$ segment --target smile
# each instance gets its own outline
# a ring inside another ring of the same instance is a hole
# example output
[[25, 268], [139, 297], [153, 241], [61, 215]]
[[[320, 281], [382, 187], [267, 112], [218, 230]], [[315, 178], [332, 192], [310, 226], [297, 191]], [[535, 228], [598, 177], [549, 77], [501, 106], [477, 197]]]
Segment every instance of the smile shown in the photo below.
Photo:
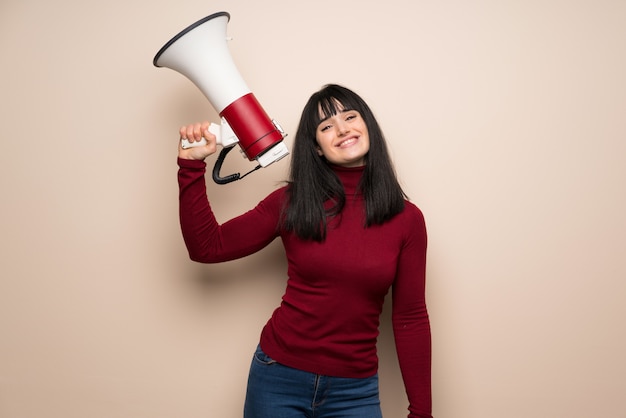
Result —
[[351, 145], [358, 141], [358, 137], [351, 137], [337, 144], [337, 147], [346, 147]]

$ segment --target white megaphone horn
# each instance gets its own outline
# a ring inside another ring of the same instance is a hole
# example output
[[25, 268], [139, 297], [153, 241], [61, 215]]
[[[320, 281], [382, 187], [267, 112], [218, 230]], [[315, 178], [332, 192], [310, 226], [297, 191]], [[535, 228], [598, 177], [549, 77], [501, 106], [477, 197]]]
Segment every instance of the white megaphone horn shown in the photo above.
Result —
[[[283, 141], [284, 133], [279, 124], [270, 119], [242, 78], [231, 57], [227, 44], [226, 27], [231, 15], [226, 12], [218, 12], [199, 20], [182, 31], [165, 44], [154, 57], [153, 66], [170, 68], [184, 75], [196, 85], [221, 116], [221, 125], [211, 124], [210, 131], [216, 135], [218, 143], [224, 147], [219, 156], [213, 171], [213, 178], [216, 183], [223, 184], [239, 179], [261, 167], [265, 167], [290, 153]], [[226, 154], [238, 143], [247, 160], [259, 162], [258, 166], [243, 176], [237, 173], [221, 178], [219, 172]], [[203, 143], [183, 141], [182, 147], [198, 146]]]

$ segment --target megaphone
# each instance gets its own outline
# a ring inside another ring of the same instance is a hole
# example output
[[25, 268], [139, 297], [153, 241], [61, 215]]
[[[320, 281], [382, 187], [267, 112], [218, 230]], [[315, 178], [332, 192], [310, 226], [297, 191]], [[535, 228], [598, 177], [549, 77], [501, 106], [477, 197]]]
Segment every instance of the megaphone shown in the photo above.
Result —
[[[217, 141], [223, 148], [216, 162], [213, 172], [213, 180], [219, 184], [225, 184], [243, 177], [256, 169], [267, 166], [285, 157], [289, 152], [283, 141], [285, 134], [278, 122], [270, 119], [239, 73], [230, 55], [227, 43], [226, 27], [231, 15], [226, 12], [218, 12], [210, 15], [194, 23], [176, 35], [161, 48], [153, 59], [153, 66], [170, 68], [182, 74], [195, 84], [206, 97], [221, 117], [221, 124], [212, 123], [209, 130], [217, 136]], [[227, 153], [233, 148], [235, 144], [239, 144], [241, 152], [251, 161], [257, 160], [258, 164], [254, 169], [242, 176], [238, 172], [222, 178], [219, 173], [222, 164]], [[202, 143], [183, 141], [182, 147], [202, 145]]]

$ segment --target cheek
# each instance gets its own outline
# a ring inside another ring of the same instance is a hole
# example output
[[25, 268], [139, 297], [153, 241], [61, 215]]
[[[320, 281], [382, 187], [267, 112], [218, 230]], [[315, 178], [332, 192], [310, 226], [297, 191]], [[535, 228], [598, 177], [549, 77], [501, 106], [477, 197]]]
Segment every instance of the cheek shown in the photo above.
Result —
[[324, 154], [324, 150], [326, 147], [326, 142], [324, 136], [319, 133], [317, 133], [316, 137], [317, 147], [317, 151], [319, 156], [323, 156]]

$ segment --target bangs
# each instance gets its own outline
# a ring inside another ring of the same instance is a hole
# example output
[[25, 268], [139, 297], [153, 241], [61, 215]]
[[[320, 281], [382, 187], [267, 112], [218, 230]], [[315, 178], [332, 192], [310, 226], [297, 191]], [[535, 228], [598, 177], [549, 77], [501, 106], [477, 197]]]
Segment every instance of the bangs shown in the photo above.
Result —
[[358, 99], [346, 94], [340, 90], [334, 89], [328, 89], [318, 93], [317, 102], [317, 124], [341, 112], [353, 110], [361, 111]]

